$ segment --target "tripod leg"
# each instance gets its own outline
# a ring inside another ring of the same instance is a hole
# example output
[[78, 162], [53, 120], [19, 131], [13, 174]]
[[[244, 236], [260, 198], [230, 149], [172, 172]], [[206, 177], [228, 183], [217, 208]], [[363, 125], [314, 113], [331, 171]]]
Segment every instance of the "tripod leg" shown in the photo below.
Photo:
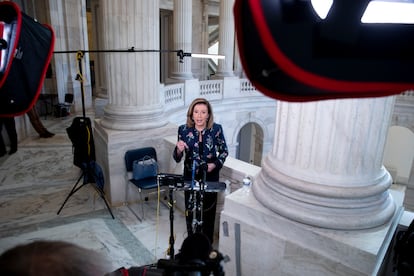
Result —
[[105, 197], [104, 191], [100, 188], [96, 186], [95, 187], [98, 191], [106, 206], [113, 220], [114, 218], [115, 220], [115, 218], [107, 201]]
[[59, 215], [64, 206], [70, 197], [78, 190], [79, 190], [80, 187], [83, 187], [81, 186], [77, 188], [77, 186], [81, 179], [83, 178], [84, 174], [83, 172], [73, 187], [71, 191], [67, 196], [57, 213]]

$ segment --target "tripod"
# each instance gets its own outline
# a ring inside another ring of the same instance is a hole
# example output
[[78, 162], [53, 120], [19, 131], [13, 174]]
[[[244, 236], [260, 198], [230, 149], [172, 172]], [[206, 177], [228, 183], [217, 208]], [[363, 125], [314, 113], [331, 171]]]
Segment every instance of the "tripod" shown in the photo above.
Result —
[[[112, 218], [115, 219], [115, 218], [107, 201], [103, 190], [103, 185], [98, 185], [97, 180], [99, 178], [97, 174], [96, 173], [96, 169], [91, 168], [98, 166], [94, 161], [93, 161], [88, 164], [85, 167], [82, 171], [82, 173], [75, 184], [70, 192], [67, 196], [57, 213], [59, 215], [64, 206], [70, 197], [74, 194], [80, 189], [84, 186], [88, 184], [92, 184], [95, 189], [103, 200]], [[79, 187], [78, 185], [83, 177], [84, 181], [83, 182]], [[91, 182], [90, 181], [91, 177], [95, 181]]]
[[[71, 126], [67, 128], [68, 135], [73, 144], [74, 150], [74, 164], [82, 169], [82, 173], [69, 194], [68, 195], [57, 213], [58, 215], [70, 197], [86, 184], [93, 184], [94, 187], [104, 201], [113, 219], [115, 218], [105, 198], [105, 195], [103, 189], [104, 183], [102, 171], [98, 164], [95, 161], [95, 151], [91, 123], [90, 119], [86, 117], [85, 112], [83, 79], [82, 72], [82, 65], [81, 61], [83, 57], [83, 52], [79, 51], [77, 55], [79, 70], [79, 72], [76, 78], [81, 82], [82, 108], [83, 117], [76, 117], [73, 121]], [[79, 183], [82, 178], [84, 179], [83, 184], [78, 186]]]

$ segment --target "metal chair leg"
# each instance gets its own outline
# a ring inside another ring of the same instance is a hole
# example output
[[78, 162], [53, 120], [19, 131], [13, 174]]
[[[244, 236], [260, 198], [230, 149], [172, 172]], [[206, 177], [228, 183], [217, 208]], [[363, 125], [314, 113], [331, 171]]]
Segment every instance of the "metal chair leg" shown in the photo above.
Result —
[[144, 203], [142, 194], [142, 190], [141, 188], [139, 192], [140, 194], [141, 205], [142, 213], [142, 218], [145, 219], [144, 208]]

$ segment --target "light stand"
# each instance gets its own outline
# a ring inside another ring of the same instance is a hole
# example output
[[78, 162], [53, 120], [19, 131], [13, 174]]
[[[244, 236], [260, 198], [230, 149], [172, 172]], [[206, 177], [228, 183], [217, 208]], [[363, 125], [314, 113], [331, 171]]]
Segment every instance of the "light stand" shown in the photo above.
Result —
[[[78, 161], [76, 159], [77, 150], [75, 146], [75, 155], [74, 159], [75, 164], [82, 169], [82, 173], [73, 187], [71, 191], [67, 196], [57, 213], [59, 216], [59, 214], [70, 197], [74, 194], [81, 188], [87, 184], [92, 184], [95, 189], [103, 200], [112, 218], [115, 219], [110, 207], [105, 197], [103, 186], [103, 179], [100, 187], [96, 183], [99, 176], [97, 175], [96, 170], [97, 163], [94, 161], [95, 157], [95, 153], [91, 149], [91, 143], [93, 143], [93, 139], [92, 130], [90, 119], [86, 117], [85, 107], [84, 92], [83, 78], [82, 69], [82, 59], [85, 54], [81, 51], [77, 51], [78, 68], [79, 72], [75, 79], [81, 82], [82, 110], [82, 117], [75, 118], [70, 128], [66, 129], [73, 143], [76, 137], [80, 141], [79, 136], [86, 133], [86, 141], [88, 144], [86, 149], [87, 153], [81, 157], [82, 160]], [[72, 138], [69, 131], [71, 127], [77, 127], [75, 130], [75, 134], [72, 131]], [[77, 186], [82, 178], [84, 179], [82, 186]], [[84, 140], [80, 140], [81, 146], [83, 146]], [[85, 154], [82, 152], [82, 148], [80, 154]], [[80, 133], [76, 133], [77, 129]]]

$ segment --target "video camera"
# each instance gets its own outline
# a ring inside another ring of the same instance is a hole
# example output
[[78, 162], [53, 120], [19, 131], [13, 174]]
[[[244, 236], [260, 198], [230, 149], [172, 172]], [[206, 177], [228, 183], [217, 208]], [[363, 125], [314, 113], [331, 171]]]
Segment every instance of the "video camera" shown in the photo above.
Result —
[[174, 259], [159, 259], [156, 264], [146, 265], [138, 267], [120, 268], [104, 276], [125, 276], [123, 275], [138, 276], [208, 276], [212, 275], [217, 276], [224, 276], [225, 274], [222, 265], [221, 266], [222, 261], [228, 261], [228, 257], [224, 257], [220, 252], [211, 249], [211, 245], [207, 237], [201, 233], [196, 233], [187, 237], [184, 241], [180, 250], [180, 253], [177, 254]]

